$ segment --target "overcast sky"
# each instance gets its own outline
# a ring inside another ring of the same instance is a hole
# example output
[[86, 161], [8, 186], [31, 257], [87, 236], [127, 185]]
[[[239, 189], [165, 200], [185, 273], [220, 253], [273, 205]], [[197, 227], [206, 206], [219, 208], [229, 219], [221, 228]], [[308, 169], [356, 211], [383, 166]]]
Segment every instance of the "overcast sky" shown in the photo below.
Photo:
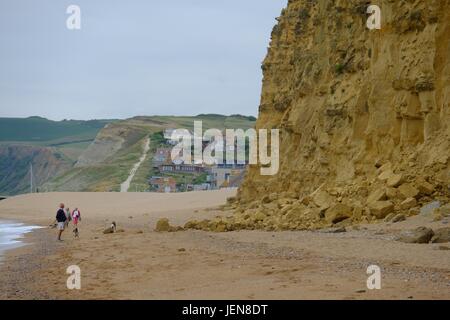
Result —
[[[1, 0], [0, 5], [0, 117], [24, 117], [36, 115], [57, 119], [124, 118], [140, 115], [193, 115], [201, 113], [211, 113], [256, 115], [260, 97], [262, 74], [260, 66], [267, 51], [271, 30], [287, 0], [78, 0]], [[66, 26], [67, 15], [66, 10], [71, 3], [81, 7], [81, 30], [68, 30]]]

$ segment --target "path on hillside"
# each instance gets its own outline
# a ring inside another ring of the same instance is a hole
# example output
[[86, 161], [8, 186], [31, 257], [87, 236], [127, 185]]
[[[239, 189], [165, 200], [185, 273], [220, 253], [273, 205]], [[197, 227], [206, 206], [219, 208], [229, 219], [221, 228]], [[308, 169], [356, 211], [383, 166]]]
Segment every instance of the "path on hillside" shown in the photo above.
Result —
[[137, 171], [145, 159], [149, 150], [150, 150], [150, 138], [147, 138], [145, 142], [144, 149], [142, 155], [139, 160], [133, 167], [127, 179], [122, 183], [120, 188], [120, 192], [128, 192], [131, 182], [135, 175]]

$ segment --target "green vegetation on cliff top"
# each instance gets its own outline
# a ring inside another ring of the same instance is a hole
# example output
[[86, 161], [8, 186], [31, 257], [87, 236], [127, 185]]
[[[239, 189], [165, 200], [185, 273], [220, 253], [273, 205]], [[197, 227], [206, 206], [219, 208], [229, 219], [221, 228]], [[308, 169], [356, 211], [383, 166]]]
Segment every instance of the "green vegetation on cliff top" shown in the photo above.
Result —
[[77, 142], [92, 141], [100, 130], [112, 120], [91, 120], [87, 121], [77, 120], [72, 120], [54, 121], [39, 117], [29, 117], [27, 118], [0, 118], [0, 142], [25, 142], [36, 145], [49, 145], [54, 146]]

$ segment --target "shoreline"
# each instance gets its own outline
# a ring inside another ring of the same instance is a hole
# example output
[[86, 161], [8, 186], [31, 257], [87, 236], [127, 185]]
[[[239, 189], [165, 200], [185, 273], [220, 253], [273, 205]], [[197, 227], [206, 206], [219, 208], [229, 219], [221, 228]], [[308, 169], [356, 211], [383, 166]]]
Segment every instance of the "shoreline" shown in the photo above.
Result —
[[[99, 194], [71, 194], [70, 200], [85, 200], [87, 207], [99, 209], [98, 216], [85, 209], [80, 228], [80, 239], [74, 240], [70, 227], [63, 235], [64, 243], [56, 242], [56, 229], [38, 229], [26, 236], [26, 242], [34, 244], [7, 252], [8, 266], [0, 273], [0, 284], [8, 289], [0, 299], [206, 299], [275, 299], [450, 299], [450, 251], [438, 250], [441, 245], [405, 244], [394, 240], [394, 235], [400, 230], [408, 230], [418, 225], [443, 226], [443, 222], [432, 222], [430, 217], [418, 216], [396, 224], [362, 225], [339, 234], [319, 232], [301, 231], [268, 232], [262, 231], [237, 231], [225, 233], [215, 233], [192, 230], [170, 233], [154, 232], [155, 221], [168, 216], [172, 225], [180, 225], [192, 218], [207, 218], [232, 213], [198, 206], [196, 196], [200, 201], [204, 193], [195, 193], [188, 196], [172, 196], [173, 203], [163, 209], [155, 205], [159, 200], [153, 195], [148, 203], [152, 210], [144, 209], [139, 195], [124, 196], [115, 200], [123, 207], [129, 207], [126, 211], [118, 210], [106, 220], [104, 213], [116, 204], [106, 203], [110, 196]], [[368, 290], [366, 268], [372, 264], [379, 264], [382, 270], [382, 290]], [[79, 266], [82, 273], [82, 289], [71, 291], [66, 288], [66, 268], [71, 265]], [[32, 207], [35, 201], [53, 201], [42, 205], [52, 207], [57, 194], [45, 197], [27, 197], [26, 205]], [[113, 218], [125, 232], [103, 235], [103, 229]], [[25, 209], [24, 220], [44, 223], [49, 220], [39, 212], [28, 215], [30, 211]], [[21, 208], [25, 205], [22, 197], [11, 202], [6, 211]], [[224, 203], [229, 193], [214, 193], [215, 198], [212, 202], [217, 205]]]
[[0, 300], [13, 300], [17, 299], [26, 300], [44, 299], [46, 300], [55, 298], [39, 290], [34, 289], [30, 286], [34, 281], [35, 272], [45, 269], [47, 257], [56, 253], [59, 248], [51, 243], [49, 229], [44, 228], [40, 229], [36, 229], [24, 235], [23, 239], [23, 245], [4, 252], [4, 259], [2, 264], [0, 264], [0, 287], [2, 287], [0, 294]]
[[41, 229], [43, 227], [30, 224], [21, 221], [9, 219], [0, 219], [0, 266], [5, 263], [6, 255], [11, 251], [30, 245], [26, 240], [26, 237], [35, 230]]

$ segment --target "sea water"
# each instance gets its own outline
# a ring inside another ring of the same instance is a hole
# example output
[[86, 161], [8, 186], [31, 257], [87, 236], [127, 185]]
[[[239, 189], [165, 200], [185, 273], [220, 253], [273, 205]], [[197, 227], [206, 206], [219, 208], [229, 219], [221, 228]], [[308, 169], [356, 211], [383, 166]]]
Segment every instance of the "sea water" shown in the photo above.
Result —
[[23, 240], [25, 234], [42, 227], [35, 226], [31, 226], [11, 221], [0, 220], [0, 263], [1, 263], [3, 255], [7, 249], [8, 250], [20, 247], [24, 245]]

